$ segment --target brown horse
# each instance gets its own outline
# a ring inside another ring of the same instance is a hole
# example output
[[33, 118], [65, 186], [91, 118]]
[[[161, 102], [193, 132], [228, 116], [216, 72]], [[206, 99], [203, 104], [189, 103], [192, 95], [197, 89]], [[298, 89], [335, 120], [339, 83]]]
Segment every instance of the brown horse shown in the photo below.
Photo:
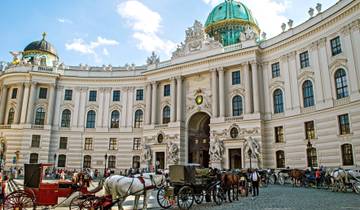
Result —
[[[229, 202], [232, 202], [232, 200], [239, 200], [239, 190], [240, 176], [233, 174], [229, 172], [226, 172], [221, 175], [221, 181], [222, 189], [223, 187], [225, 194], [227, 191], [228, 195]], [[231, 200], [231, 198], [231, 191], [233, 191], [233, 195]], [[226, 195], [225, 198], [226, 200]]]
[[84, 172], [80, 172], [78, 173], [74, 173], [72, 178], [72, 182], [80, 187], [89, 187], [90, 185], [90, 183], [92, 179], [90, 175], [88, 173]]
[[303, 180], [304, 180], [305, 175], [305, 171], [298, 169], [293, 169], [289, 172], [289, 176], [292, 178], [293, 184], [293, 186], [297, 186], [298, 182], [301, 186]]

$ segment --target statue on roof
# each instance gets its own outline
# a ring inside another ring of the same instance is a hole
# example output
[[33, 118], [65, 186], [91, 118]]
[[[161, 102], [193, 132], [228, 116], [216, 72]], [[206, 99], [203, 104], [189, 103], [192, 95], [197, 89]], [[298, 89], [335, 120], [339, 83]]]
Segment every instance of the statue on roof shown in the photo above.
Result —
[[150, 57], [147, 58], [147, 65], [149, 65], [158, 64], [160, 61], [159, 55], [158, 57], [154, 51], [153, 51]]

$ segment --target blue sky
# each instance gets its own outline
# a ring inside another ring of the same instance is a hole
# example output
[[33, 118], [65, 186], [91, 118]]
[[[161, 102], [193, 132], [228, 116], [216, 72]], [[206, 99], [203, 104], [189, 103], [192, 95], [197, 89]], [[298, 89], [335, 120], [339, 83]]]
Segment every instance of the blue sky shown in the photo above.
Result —
[[[162, 60], [169, 59], [176, 45], [184, 40], [184, 30], [192, 25], [195, 19], [199, 20], [204, 23], [208, 14], [215, 5], [225, 0], [60, 0], [56, 1], [42, 0], [0, 0], [0, 24], [2, 29], [0, 33], [1, 40], [0, 49], [0, 61], [11, 61], [10, 51], [22, 50], [29, 43], [35, 40], [40, 40], [42, 32], [47, 32], [47, 40], [51, 42], [57, 50], [61, 60], [68, 65], [86, 64], [99, 66], [104, 65], [122, 66], [127, 63], [131, 64], [142, 65], [154, 49]], [[296, 26], [309, 18], [308, 11], [310, 7], [314, 7], [319, 1], [323, 6], [323, 10], [336, 3], [338, 0], [242, 0], [251, 9], [261, 28], [270, 38], [281, 32], [280, 24], [292, 18]]]

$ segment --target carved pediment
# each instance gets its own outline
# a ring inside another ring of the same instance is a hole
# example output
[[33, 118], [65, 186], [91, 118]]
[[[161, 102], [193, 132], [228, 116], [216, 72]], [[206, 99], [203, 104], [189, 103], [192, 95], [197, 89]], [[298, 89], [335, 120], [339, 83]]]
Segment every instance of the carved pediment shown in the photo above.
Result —
[[298, 76], [298, 80], [300, 85], [302, 82], [303, 81], [308, 79], [312, 79], [314, 76], [314, 72], [309, 70], [303, 70]]
[[331, 63], [330, 61], [329, 68], [332, 74], [336, 69], [347, 66], [348, 59], [342, 56], [338, 57], [336, 57]]
[[276, 80], [275, 80], [270, 84], [269, 88], [271, 91], [271, 92], [277, 88], [282, 87], [283, 87], [284, 83], [284, 81]]
[[117, 104], [113, 103], [115, 104], [111, 104], [109, 108], [109, 110], [120, 110], [121, 112], [122, 108], [122, 105], [121, 104]]
[[231, 96], [240, 95], [245, 95], [245, 88], [241, 87], [238, 88], [234, 89], [233, 89], [229, 91], [229, 93]]

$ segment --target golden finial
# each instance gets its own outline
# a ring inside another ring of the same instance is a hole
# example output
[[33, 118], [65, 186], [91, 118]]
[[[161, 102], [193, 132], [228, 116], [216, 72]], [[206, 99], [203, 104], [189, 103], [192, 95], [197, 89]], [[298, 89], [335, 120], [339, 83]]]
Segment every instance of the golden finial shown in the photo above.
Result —
[[48, 33], [44, 32], [42, 34], [43, 40], [45, 40], [45, 38], [47, 34]]

